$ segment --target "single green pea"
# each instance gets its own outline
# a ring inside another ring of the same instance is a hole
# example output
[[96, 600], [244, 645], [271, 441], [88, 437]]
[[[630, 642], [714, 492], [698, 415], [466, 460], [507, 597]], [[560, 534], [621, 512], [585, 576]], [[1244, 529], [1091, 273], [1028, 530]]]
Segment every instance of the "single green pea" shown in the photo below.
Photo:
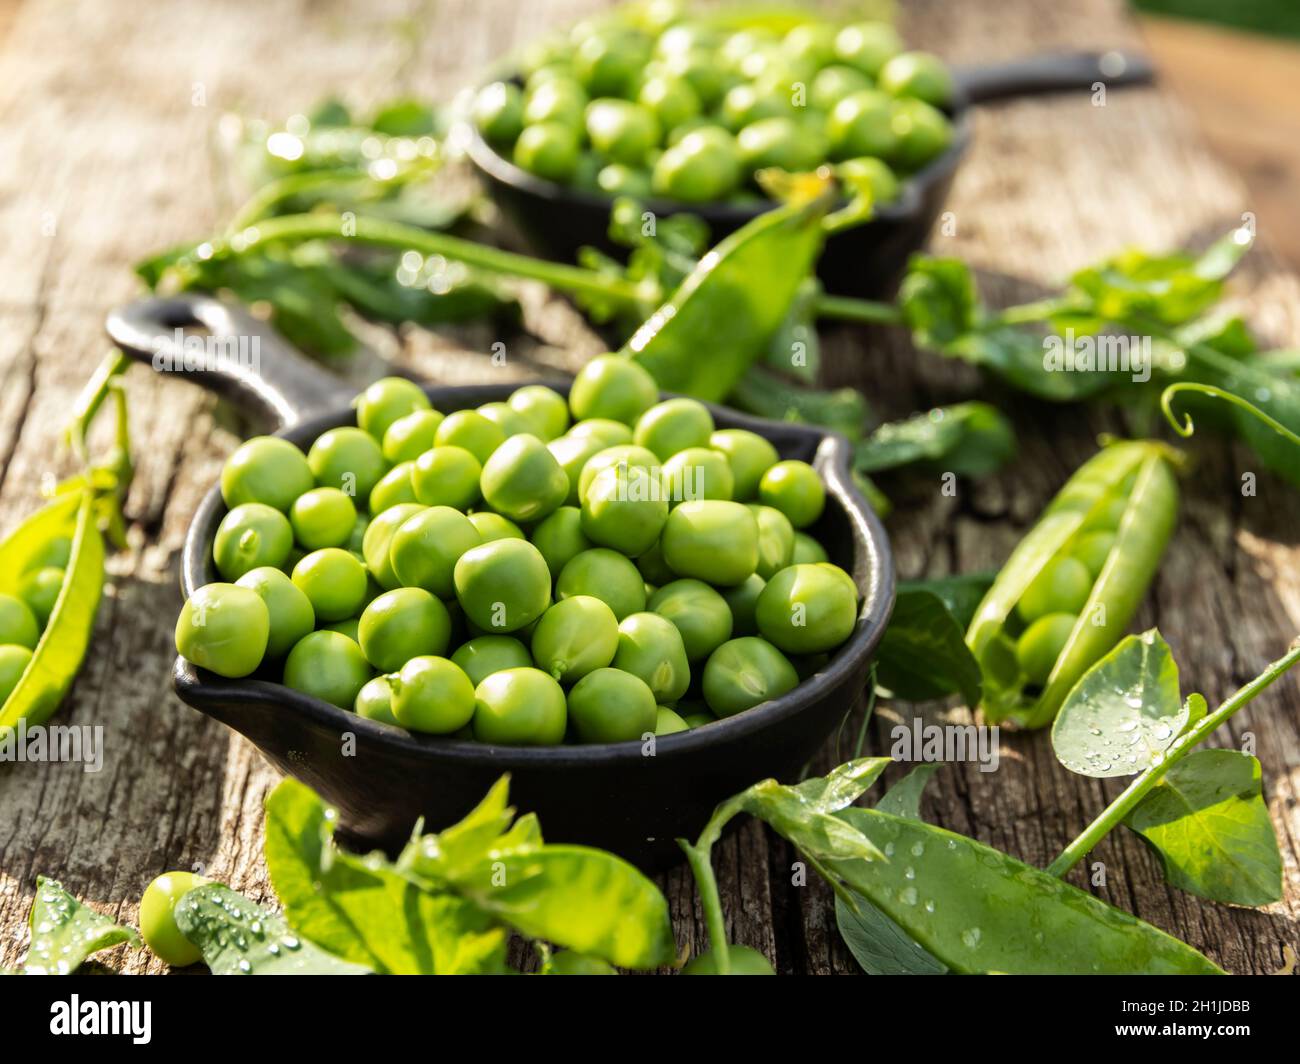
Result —
[[567, 497], [569, 485], [567, 476], [545, 444], [535, 436], [527, 434], [510, 437], [495, 450], [483, 466], [480, 485], [484, 500], [496, 511], [517, 522], [535, 522], [545, 517], [561, 505]]
[[758, 504], [749, 504], [750, 511], [754, 515], [758, 530], [759, 561], [755, 572], [765, 580], [770, 580], [772, 576], [792, 563], [795, 542], [793, 526], [782, 512], [769, 506]]
[[819, 112], [830, 112], [842, 99], [873, 87], [873, 81], [859, 69], [843, 64], [832, 64], [819, 71], [810, 86], [808, 103]]
[[733, 636], [757, 635], [758, 631], [756, 613], [758, 598], [767, 583], [755, 573], [739, 584], [732, 587], [723, 587], [718, 589], [731, 611], [733, 620]]
[[703, 109], [708, 110], [717, 106], [726, 91], [734, 82], [734, 78], [728, 76], [726, 71], [720, 68], [715, 56], [708, 50], [694, 49], [666, 56], [661, 70], [657, 71], [672, 77], [683, 79], [691, 86], [700, 100]]
[[598, 958], [585, 956], [566, 949], [554, 952], [539, 974], [546, 975], [573, 976], [601, 976], [618, 975], [617, 970], [610, 964]]
[[614, 668], [599, 668], [580, 679], [569, 693], [567, 711], [578, 738], [587, 743], [635, 741], [654, 732], [657, 716], [655, 697], [645, 682], [636, 675]]
[[644, 468], [619, 465], [606, 468], [595, 476], [582, 496], [581, 517], [582, 531], [594, 543], [615, 549], [633, 558], [648, 549], [657, 541], [669, 516], [669, 506], [664, 498], [659, 477]]
[[708, 447], [725, 455], [731, 468], [733, 476], [733, 498], [738, 501], [746, 501], [756, 496], [762, 476], [780, 460], [775, 447], [763, 437], [750, 431], [741, 429], [724, 429], [713, 432], [709, 438]]
[[593, 147], [610, 161], [633, 165], [641, 163], [647, 153], [659, 143], [661, 135], [658, 120], [650, 109], [622, 99], [601, 98], [592, 101], [585, 111], [585, 122], [587, 134]]
[[705, 136], [705, 130], [699, 129], [687, 134], [666, 149], [656, 162], [652, 171], [652, 190], [657, 195], [686, 202], [706, 202], [724, 199], [740, 184], [743, 174], [739, 151], [733, 140], [729, 143], [721, 140], [716, 136]]
[[[368, 514], [358, 514], [351, 531], [348, 540], [343, 546], [352, 552], [364, 555], [364, 539], [370, 523], [370, 518]], [[296, 565], [297, 558], [292, 560]]]
[[666, 563], [678, 576], [694, 577], [716, 585], [727, 586], [738, 584], [755, 572], [759, 561], [758, 526], [752, 512], [743, 504], [719, 500], [683, 502], [672, 510], [663, 528], [662, 549]]
[[47, 626], [63, 586], [66, 570], [56, 566], [46, 566], [27, 571], [19, 582], [19, 595], [35, 616], [39, 626], [42, 630]]
[[388, 468], [377, 440], [360, 428], [346, 426], [329, 430], [316, 439], [308, 453], [307, 459], [318, 486], [338, 488], [354, 497], [366, 498]]
[[737, 145], [743, 164], [751, 171], [769, 167], [776, 167], [792, 172], [814, 171], [826, 158], [827, 142], [820, 132], [809, 125], [790, 117], [771, 117], [754, 121], [740, 130], [737, 136]]
[[841, 100], [830, 112], [826, 130], [832, 157], [839, 160], [862, 156], [892, 156], [899, 147], [900, 137], [893, 124], [897, 108], [894, 100], [884, 93], [871, 89], [860, 91]]
[[[47, 567], [66, 569], [71, 561], [72, 540], [69, 536], [52, 536], [37, 546], [25, 567], [26, 571]], [[630, 429], [628, 435], [630, 443]]]
[[175, 922], [174, 907], [183, 896], [195, 888], [211, 881], [188, 871], [172, 871], [159, 876], [150, 883], [142, 895], [139, 908], [139, 916], [141, 935], [150, 950], [170, 967], [186, 967], [196, 963], [203, 958], [200, 949], [186, 938]]
[[224, 464], [221, 476], [221, 492], [226, 505], [231, 508], [248, 503], [262, 503], [286, 513], [295, 499], [316, 485], [313, 473], [307, 459], [299, 449], [287, 440], [264, 436], [253, 438], [241, 444]]
[[576, 374], [569, 396], [569, 405], [575, 420], [606, 419], [631, 425], [658, 400], [658, 388], [654, 378], [642, 367], [626, 355], [606, 354], [591, 360]]
[[325, 625], [322, 629], [337, 633], [345, 636], [360, 646], [360, 636], [359, 632], [360, 622], [360, 616], [358, 615]]
[[392, 712], [400, 725], [414, 731], [444, 735], [453, 733], [469, 724], [475, 712], [474, 688], [464, 671], [447, 659], [432, 654], [413, 657], [402, 665], [400, 671], [387, 676], [392, 692]]
[[809, 464], [796, 460], [786, 460], [776, 464], [763, 475], [759, 487], [759, 501], [782, 512], [796, 529], [806, 528], [817, 520], [824, 510], [825, 490], [819, 475]]
[[747, 82], [732, 87], [724, 96], [719, 116], [726, 127], [733, 132], [737, 132], [750, 125], [759, 121], [776, 118], [792, 118], [794, 109], [789, 96], [778, 92], [762, 92], [752, 83]]
[[404, 461], [396, 465], [384, 475], [371, 491], [369, 498], [369, 511], [373, 515], [402, 503], [418, 502], [413, 483], [414, 461]]
[[951, 100], [954, 90], [952, 75], [945, 64], [937, 56], [917, 50], [896, 55], [889, 59], [880, 70], [878, 82], [880, 88], [894, 96], [917, 98], [936, 107], [942, 107]]
[[690, 668], [681, 634], [671, 621], [655, 613], [641, 612], [624, 617], [619, 624], [619, 641], [612, 667], [640, 677], [649, 687], [657, 704], [672, 704], [685, 694], [690, 682]]
[[392, 539], [397, 531], [406, 520], [425, 509], [421, 504], [405, 503], [393, 507], [374, 517], [365, 528], [362, 543], [362, 556], [369, 572], [382, 589], [391, 590], [401, 584], [391, 564], [390, 551]]
[[32, 651], [26, 647], [16, 644], [0, 644], [0, 706], [6, 701], [17, 686], [33, 657]]
[[851, 635], [857, 620], [857, 593], [852, 581], [838, 575], [829, 565], [805, 564], [785, 567], [770, 578], [758, 598], [756, 609], [756, 620], [761, 635], [779, 649], [789, 654], [818, 654], [836, 648]]
[[195, 664], [227, 678], [237, 678], [249, 675], [258, 668], [266, 652], [270, 630], [270, 617], [266, 606], [255, 591], [228, 583], [212, 583], [199, 588], [187, 599], [176, 624], [175, 641], [178, 653]]
[[306, 550], [346, 546], [356, 523], [357, 511], [353, 499], [338, 488], [313, 488], [296, 499], [290, 510], [293, 538]]
[[572, 136], [576, 153], [576, 131], [581, 128], [584, 113], [588, 98], [581, 85], [571, 78], [555, 77], [540, 81], [525, 93], [523, 114], [524, 128], [519, 135], [521, 140], [531, 127], [542, 126], [564, 130]]
[[691, 705], [697, 707], [691, 712], [686, 712], [687, 703], [679, 702], [677, 711], [682, 720], [687, 724], [688, 728], [693, 729], [716, 722], [717, 718], [701, 703], [692, 703]]
[[470, 450], [458, 445], [438, 445], [422, 454], [415, 462], [411, 475], [412, 484], [417, 498], [422, 504], [447, 506], [464, 511], [480, 499], [481, 462]]
[[509, 538], [487, 542], [464, 553], [456, 563], [453, 577], [457, 598], [469, 620], [486, 632], [505, 634], [525, 627], [541, 616], [550, 603], [551, 578], [544, 559], [535, 546], [525, 540]]
[[477, 412], [500, 427], [506, 438], [526, 434], [536, 435], [531, 423], [507, 403], [498, 401], [483, 404], [477, 408]]
[[594, 546], [581, 529], [581, 510], [571, 506], [561, 506], [543, 520], [533, 529], [530, 539], [542, 555], [552, 576], [556, 578], [571, 559]]
[[579, 80], [593, 96], [623, 96], [634, 90], [641, 71], [649, 55], [650, 43], [643, 35], [619, 29], [591, 34], [580, 41], [572, 56], [573, 69]]
[[[721, 43], [721, 35], [718, 28], [706, 22], [676, 21], [664, 28], [655, 44], [655, 53], [661, 56], [669, 56], [680, 53], [707, 51], [714, 49]], [[680, 11], [670, 9], [670, 17], [675, 19], [680, 16]]]
[[567, 402], [561, 394], [544, 385], [526, 385], [513, 392], [507, 403], [530, 424], [535, 435], [547, 442], [561, 437], [569, 427], [569, 414]]
[[670, 707], [658, 706], [654, 728], [654, 734], [658, 737], [688, 731], [690, 727], [686, 720]]
[[581, 499], [580, 484], [581, 472], [588, 460], [608, 446], [603, 437], [596, 435], [578, 435], [572, 432], [550, 442], [547, 446], [552, 455], [565, 473], [569, 486], [564, 505], [576, 507]]
[[521, 667], [506, 669], [489, 675], [476, 687], [473, 720], [474, 737], [480, 742], [503, 745], [556, 745], [563, 741], [567, 724], [567, 711], [565, 695], [558, 682], [542, 671], [534, 668]]
[[1077, 622], [1077, 616], [1067, 613], [1050, 613], [1038, 618], [1026, 628], [1017, 641], [1016, 648], [1017, 660], [1029, 683], [1039, 685], [1046, 683]]
[[734, 492], [734, 477], [727, 455], [707, 447], [689, 447], [675, 453], [662, 465], [661, 478], [665, 497], [673, 504], [683, 501], [706, 499], [731, 500]]
[[429, 409], [415, 411], [393, 422], [388, 428], [383, 437], [382, 453], [387, 462], [394, 465], [416, 460], [421, 454], [435, 446], [436, 432], [444, 417], [439, 411]]
[[358, 426], [372, 436], [377, 441], [382, 441], [389, 427], [399, 419], [416, 411], [430, 409], [430, 401], [421, 388], [412, 381], [397, 377], [386, 377], [372, 383], [355, 399]]
[[576, 596], [592, 596], [600, 599], [608, 605], [620, 621], [629, 615], [645, 610], [646, 600], [643, 580], [635, 564], [625, 556], [615, 551], [603, 548], [595, 548], [576, 555], [563, 567], [556, 581], [556, 595], [560, 600]]
[[307, 635], [294, 646], [285, 660], [283, 679], [286, 686], [344, 709], [352, 708], [361, 689], [372, 677], [373, 673], [357, 642], [342, 633], [326, 630], [317, 630]]
[[24, 600], [16, 596], [0, 593], [0, 645], [17, 645], [34, 650], [41, 635], [40, 625], [34, 612]]
[[661, 541], [657, 541], [651, 548], [637, 557], [635, 563], [638, 570], [647, 584], [657, 587], [671, 582], [677, 579], [677, 575], [668, 566], [663, 556]]
[[719, 717], [729, 717], [792, 691], [799, 681], [795, 668], [780, 650], [764, 639], [756, 637], [740, 637], [722, 644], [709, 658], [704, 667], [702, 689], [709, 708]]
[[945, 115], [935, 107], [918, 99], [905, 98], [895, 101], [890, 128], [897, 141], [891, 153], [886, 153], [897, 166], [905, 171], [915, 171], [945, 151], [952, 141], [952, 127]]
[[1045, 615], [1055, 613], [1077, 614], [1081, 612], [1091, 593], [1094, 583], [1094, 578], [1087, 565], [1077, 557], [1063, 556], [1048, 562], [1030, 583], [1016, 605], [1020, 618], [1028, 624]]
[[790, 57], [804, 60], [820, 68], [832, 62], [836, 58], [835, 43], [838, 30], [834, 24], [822, 22], [811, 22], [795, 26], [788, 31], [782, 41], [782, 51]]
[[517, 138], [523, 127], [523, 101], [522, 94], [517, 86], [509, 82], [497, 81], [483, 87], [476, 95], [470, 113], [475, 125], [487, 140], [500, 144], [510, 144]]
[[605, 163], [604, 159], [597, 152], [588, 150], [580, 150], [577, 164], [567, 180], [569, 186], [593, 193], [598, 190], [598, 176]]
[[476, 688], [485, 679], [494, 673], [508, 669], [532, 666], [533, 660], [528, 648], [519, 640], [511, 636], [483, 635], [464, 642], [452, 655], [451, 660], [464, 671]]
[[324, 548], [308, 554], [292, 568], [292, 580], [307, 596], [319, 621], [329, 622], [341, 620], [359, 612], [367, 594], [367, 570], [353, 554], [340, 548]]
[[1085, 564], [1094, 579], [1100, 574], [1114, 546], [1116, 538], [1114, 532], [1096, 531], [1081, 534], [1071, 548], [1071, 553]]
[[218, 571], [225, 580], [232, 582], [250, 570], [262, 566], [280, 567], [284, 564], [293, 545], [294, 535], [290, 522], [281, 511], [263, 503], [246, 503], [235, 507], [224, 516], [218, 527], [213, 544], [213, 557]]
[[353, 706], [354, 712], [367, 719], [391, 725], [399, 724], [392, 710], [393, 690], [386, 676], [378, 676], [368, 681], [358, 693]]
[[470, 519], [459, 511], [447, 506], [432, 506], [420, 509], [405, 519], [392, 535], [389, 547], [389, 562], [397, 580], [405, 587], [421, 588], [441, 598], [448, 598], [454, 595], [453, 571], [456, 563], [464, 553], [483, 542], [481, 535]]
[[405, 587], [383, 593], [366, 606], [360, 618], [358, 633], [359, 645], [371, 665], [383, 672], [397, 671], [411, 658], [442, 655], [447, 649], [451, 631], [451, 622], [446, 608], [440, 600], [423, 588]]
[[[728, 947], [728, 959], [731, 975], [776, 975], [775, 971], [771, 964], [760, 951], [731, 943]], [[712, 951], [706, 951], [695, 956], [682, 970], [682, 975], [719, 975], [716, 957]]]
[[602, 192], [612, 197], [630, 197], [643, 199], [651, 194], [651, 181], [649, 172], [623, 163], [611, 163], [601, 168], [596, 176], [596, 187]]
[[1081, 532], [1101, 531], [1116, 532], [1127, 510], [1129, 498], [1128, 493], [1125, 492], [1107, 500], [1092, 510], [1081, 526]]
[[563, 684], [572, 684], [594, 670], [608, 666], [613, 659], [619, 645], [619, 622], [606, 602], [591, 596], [574, 596], [562, 599], [549, 607], [539, 620], [532, 633], [531, 646], [532, 657], [537, 666]]
[[577, 171], [581, 155], [577, 135], [570, 126], [556, 122], [547, 122], [526, 126], [516, 142], [513, 153], [513, 161], [521, 168], [546, 179], [563, 183], [571, 180]]
[[666, 584], [649, 597], [648, 610], [672, 622], [681, 636], [688, 661], [692, 663], [703, 660], [732, 635], [733, 621], [731, 610], [719, 592], [702, 581], [691, 579], [678, 579]]
[[897, 199], [900, 189], [899, 180], [887, 163], [879, 159], [868, 157], [860, 157], [846, 160], [837, 165], [836, 171], [841, 180], [852, 189], [859, 190], [865, 189], [869, 193], [872, 203], [881, 205], [891, 203]]
[[790, 564], [799, 564], [824, 563], [829, 561], [827, 553], [818, 541], [804, 532], [796, 531], [794, 535], [794, 544]]
[[487, 543], [503, 539], [524, 540], [528, 538], [521, 528], [508, 518], [495, 512], [483, 510], [470, 514], [468, 519], [478, 532], [482, 542]]
[[251, 570], [236, 581], [236, 586], [249, 589], [260, 597], [267, 609], [269, 622], [268, 639], [265, 654], [271, 658], [282, 658], [302, 638], [315, 628], [315, 614], [309, 598], [283, 571], [267, 566]]
[[701, 102], [697, 93], [685, 79], [664, 74], [656, 74], [645, 79], [640, 87], [637, 98], [639, 103], [650, 110], [657, 117], [661, 129], [670, 130], [699, 115], [701, 111]]
[[864, 22], [844, 27], [835, 38], [835, 56], [842, 62], [856, 68], [873, 77], [877, 76], [887, 61], [902, 52], [904, 47], [902, 40], [892, 26], [884, 22]]
[[473, 410], [461, 410], [446, 416], [435, 433], [435, 447], [455, 446], [469, 451], [481, 466], [505, 440], [506, 436], [500, 426]]
[[579, 500], [584, 497], [591, 483], [599, 473], [608, 468], [621, 466], [640, 468], [646, 470], [659, 469], [659, 457], [644, 447], [632, 444], [607, 447], [591, 457], [583, 466], [579, 479]]
[[686, 398], [675, 398], [658, 403], [646, 411], [637, 421], [634, 431], [634, 441], [664, 460], [687, 448], [696, 447], [707, 448], [714, 429], [713, 417], [706, 406], [697, 400]]

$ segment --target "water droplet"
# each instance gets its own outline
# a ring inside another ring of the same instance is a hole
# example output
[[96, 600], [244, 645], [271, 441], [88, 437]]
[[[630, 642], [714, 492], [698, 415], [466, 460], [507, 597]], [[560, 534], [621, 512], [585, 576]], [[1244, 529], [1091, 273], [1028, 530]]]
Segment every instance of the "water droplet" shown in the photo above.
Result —
[[981, 930], [977, 927], [969, 929], [963, 931], [961, 935], [963, 944], [972, 949], [977, 947], [981, 938]]

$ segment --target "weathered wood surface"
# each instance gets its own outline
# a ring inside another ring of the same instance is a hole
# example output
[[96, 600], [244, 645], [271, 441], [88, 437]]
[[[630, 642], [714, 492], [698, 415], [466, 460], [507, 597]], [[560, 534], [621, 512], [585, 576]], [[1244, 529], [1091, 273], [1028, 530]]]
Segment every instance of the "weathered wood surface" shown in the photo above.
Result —
[[[0, 48], [0, 274], [6, 281], [0, 301], [0, 528], [8, 528], [37, 504], [41, 476], [59, 468], [55, 436], [76, 390], [105, 349], [101, 325], [106, 309], [138, 292], [128, 265], [145, 253], [212, 230], [222, 217], [208, 150], [215, 119], [225, 109], [284, 116], [330, 91], [371, 102], [401, 91], [448, 94], [509, 45], [580, 14], [588, 5], [532, 0], [511, 17], [508, 3], [118, 3], [81, 2], [4, 4]], [[185, 383], [133, 371], [129, 386], [139, 469], [129, 500], [133, 549], [115, 558], [90, 657], [59, 719], [106, 728], [106, 767], [96, 775], [68, 765], [0, 766], [0, 966], [22, 958], [35, 875], [51, 874], [98, 908], [134, 923], [139, 892], [161, 870], [194, 865], [259, 899], [271, 895], [260, 856], [262, 799], [277, 777], [246, 742], [184, 706], [170, 693], [171, 624], [179, 603], [175, 562], [192, 510], [239, 436], [226, 413]], [[1077, 266], [1128, 243], [1157, 247], [1207, 242], [1252, 208], [1238, 179], [1208, 152], [1178, 104], [1161, 89], [1112, 94], [1103, 108], [1083, 96], [991, 106], [978, 115], [975, 144], [951, 197], [956, 233], [935, 236], [935, 249], [971, 259], [992, 302], [1023, 300]], [[1239, 476], [1254, 467], [1244, 450], [1203, 439], [1178, 533], [1139, 623], [1161, 625], [1192, 684], [1214, 703], [1282, 650], [1300, 625], [1300, 498], [1275, 479], [1261, 474], [1257, 496], [1242, 497]], [[1115, 836], [1094, 855], [1109, 871], [1099, 895], [1188, 940], [1234, 972], [1276, 971], [1300, 917], [1300, 695], [1290, 679], [1237, 717], [1219, 740], [1236, 744], [1253, 733], [1284, 854], [1287, 900], [1260, 912], [1209, 904], [1163, 886], [1155, 861], [1132, 837]], [[994, 568], [1069, 471], [1091, 452], [1096, 432], [1124, 428], [1116, 417], [1083, 410], [1048, 410], [1002, 394], [1021, 430], [1022, 456], [1004, 475], [944, 499], [935, 485], [911, 489], [890, 524], [902, 576]], [[984, 775], [972, 764], [946, 767], [927, 801], [927, 816], [1041, 865], [1096, 813], [1116, 787], [1072, 776], [1056, 764], [1044, 735], [1004, 737], [1001, 770]], [[853, 972], [856, 966], [838, 939], [827, 889], [791, 886], [793, 853], [754, 824], [718, 848], [719, 873], [733, 940], [763, 949], [783, 972]], [[904, 5], [909, 36], [961, 63], [1054, 48], [1141, 46], [1118, 0], [927, 2]], [[827, 381], [859, 385], [881, 415], [893, 416], [981, 389], [973, 373], [916, 353], [897, 335], [843, 331], [827, 337]], [[1270, 343], [1300, 342], [1300, 286], [1257, 248], [1242, 275], [1240, 304]], [[479, 354], [492, 337], [472, 330], [454, 336], [409, 338], [395, 356], [436, 377], [465, 380], [491, 372]], [[563, 303], [533, 308], [533, 327], [557, 346], [523, 350], [511, 373], [542, 363], [568, 366], [598, 347]], [[664, 879], [681, 944], [700, 942], [703, 922], [686, 872]], [[106, 964], [125, 973], [163, 970], [144, 950], [105, 953]], [[870, 742], [887, 751], [889, 726], [914, 713], [912, 706], [882, 706]], [[969, 721], [967, 710], [926, 707], [928, 720]]]

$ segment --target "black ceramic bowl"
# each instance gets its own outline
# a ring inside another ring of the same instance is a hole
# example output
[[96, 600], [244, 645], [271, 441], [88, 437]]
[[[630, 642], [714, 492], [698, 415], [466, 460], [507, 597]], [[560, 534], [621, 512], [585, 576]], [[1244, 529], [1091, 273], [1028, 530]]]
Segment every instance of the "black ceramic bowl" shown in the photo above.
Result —
[[[1038, 56], [1004, 64], [954, 70], [957, 92], [947, 111], [953, 124], [953, 141], [942, 154], [902, 183], [899, 200], [878, 207], [870, 222], [834, 234], [827, 240], [817, 270], [826, 290], [843, 296], [876, 297], [887, 291], [905, 267], [908, 257], [923, 244], [948, 197], [955, 174], [971, 140], [971, 105], [996, 99], [1049, 92], [1092, 91], [1097, 82], [1111, 87], [1149, 83], [1154, 73], [1145, 58], [1113, 52]], [[528, 173], [497, 152], [472, 124], [467, 124], [467, 153], [493, 199], [541, 255], [560, 261], [573, 262], [582, 246], [593, 246], [615, 256], [627, 253], [608, 239], [611, 197], [557, 183]], [[661, 217], [688, 211], [707, 222], [715, 242], [745, 224], [771, 205], [691, 204], [651, 198], [644, 205]]]
[[[354, 715], [265, 678], [224, 679], [177, 658], [174, 685], [183, 701], [248, 737], [276, 767], [310, 785], [339, 810], [340, 827], [345, 833], [388, 848], [404, 842], [418, 816], [437, 828], [464, 816], [501, 774], [511, 773], [513, 803], [538, 814], [548, 839], [592, 844], [618, 852], [648, 870], [666, 867], [681, 857], [673, 839], [697, 834], [718, 801], [765, 777], [792, 778], [862, 699], [867, 668], [893, 605], [894, 577], [890, 547], [880, 522], [850, 481], [847, 440], [815, 429], [751, 418], [722, 407], [710, 408], [719, 427], [749, 428], [771, 439], [783, 457], [804, 459], [815, 464], [827, 484], [827, 511], [813, 530], [834, 561], [852, 573], [863, 598], [857, 628], [824, 668], [789, 694], [731, 718], [658, 740], [652, 757], [637, 742], [542, 748], [510, 748], [411, 733]], [[279, 434], [305, 449], [323, 430], [355, 422], [347, 389], [239, 308], [202, 296], [135, 302], [109, 316], [108, 334], [124, 350], [166, 372], [179, 330], [222, 338], [243, 337], [258, 345], [258, 365], [230, 360], [182, 372], [277, 427]], [[215, 530], [227, 509], [216, 486], [203, 499], [187, 534], [180, 579], [185, 594], [218, 578], [210, 556]], [[425, 388], [435, 408], [447, 411], [505, 399], [517, 384]], [[345, 757], [344, 736], [354, 735], [355, 748]]]

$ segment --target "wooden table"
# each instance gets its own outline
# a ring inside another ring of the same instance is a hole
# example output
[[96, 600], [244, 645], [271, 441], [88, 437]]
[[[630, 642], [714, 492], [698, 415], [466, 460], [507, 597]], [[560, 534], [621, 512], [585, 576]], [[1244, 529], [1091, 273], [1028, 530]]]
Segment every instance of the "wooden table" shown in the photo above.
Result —
[[[147, 252], [213, 231], [227, 208], [215, 190], [210, 142], [222, 111], [285, 116], [332, 91], [369, 103], [402, 91], [447, 95], [510, 45], [579, 15], [591, 5], [537, 0], [516, 6], [452, 0], [442, 3], [117, 3], [72, 0], [0, 6], [0, 232], [0, 323], [0, 528], [8, 529], [37, 504], [42, 475], [64, 469], [55, 440], [72, 398], [104, 350], [105, 310], [139, 292], [129, 265]], [[53, 875], [94, 906], [132, 923], [141, 889], [163, 869], [195, 866], [260, 900], [271, 897], [261, 856], [262, 800], [277, 778], [247, 743], [181, 704], [169, 690], [177, 556], [190, 515], [245, 427], [187, 383], [134, 370], [128, 379], [139, 469], [129, 499], [133, 547], [115, 559], [92, 650], [59, 720], [105, 726], [106, 766], [96, 775], [72, 765], [0, 765], [0, 965], [14, 965], [26, 951], [25, 925], [37, 873]], [[1176, 101], [1157, 89], [1111, 93], [1101, 108], [1084, 95], [990, 106], [977, 116], [975, 144], [951, 198], [955, 231], [934, 237], [934, 249], [971, 260], [991, 301], [1026, 300], [1076, 267], [1129, 243], [1158, 248], [1207, 243], [1251, 209], [1240, 182], [1206, 149]], [[1137, 623], [1158, 624], [1175, 649], [1186, 681], [1215, 703], [1283, 650], [1300, 623], [1300, 495], [1265, 474], [1254, 497], [1242, 497], [1239, 476], [1256, 467], [1246, 451], [1210, 438], [1194, 446], [1200, 461], [1170, 553]], [[1022, 455], [1004, 474], [944, 498], [935, 484], [913, 488], [889, 523], [903, 577], [995, 567], [1102, 430], [1123, 430], [1118, 416], [1082, 409], [1047, 409], [987, 388], [968, 370], [914, 351], [899, 334], [841, 331], [827, 335], [827, 383], [859, 385], [882, 417], [983, 392], [1005, 405], [1021, 429]], [[1286, 863], [1287, 900], [1258, 912], [1212, 905], [1163, 885], [1156, 862], [1133, 837], [1117, 834], [1094, 855], [1109, 871], [1098, 895], [1190, 941], [1233, 972], [1267, 972], [1281, 968], [1299, 916], [1300, 695], [1290, 679], [1236, 717], [1217, 741], [1235, 744], [1253, 733]], [[1004, 736], [1001, 770], [983, 775], [974, 764], [948, 766], [937, 778], [924, 810], [929, 818], [1042, 865], [1097, 812], [1117, 787], [1070, 775], [1054, 761], [1045, 735]], [[835, 929], [829, 892], [818, 882], [792, 887], [792, 851], [753, 823], [718, 848], [719, 876], [733, 940], [762, 949], [783, 972], [855, 972]], [[943, 2], [905, 4], [906, 33], [954, 61], [973, 62], [1062, 47], [1142, 46], [1119, 0]], [[1300, 287], [1260, 248], [1242, 271], [1236, 300], [1270, 344], [1300, 342]], [[506, 371], [523, 377], [541, 365], [573, 367], [599, 347], [569, 306], [534, 295], [529, 326], [552, 344], [518, 345]], [[481, 379], [494, 371], [480, 353], [494, 337], [473, 329], [389, 343], [391, 357], [445, 380]], [[681, 944], [696, 945], [704, 935], [690, 877], [681, 869], [663, 878]], [[897, 704], [880, 707], [871, 748], [887, 751], [887, 728], [922, 711], [928, 720], [969, 721], [967, 709]], [[148, 952], [116, 949], [103, 960], [122, 972], [162, 971]], [[350, 372], [360, 380], [377, 372], [375, 361], [361, 358]]]

